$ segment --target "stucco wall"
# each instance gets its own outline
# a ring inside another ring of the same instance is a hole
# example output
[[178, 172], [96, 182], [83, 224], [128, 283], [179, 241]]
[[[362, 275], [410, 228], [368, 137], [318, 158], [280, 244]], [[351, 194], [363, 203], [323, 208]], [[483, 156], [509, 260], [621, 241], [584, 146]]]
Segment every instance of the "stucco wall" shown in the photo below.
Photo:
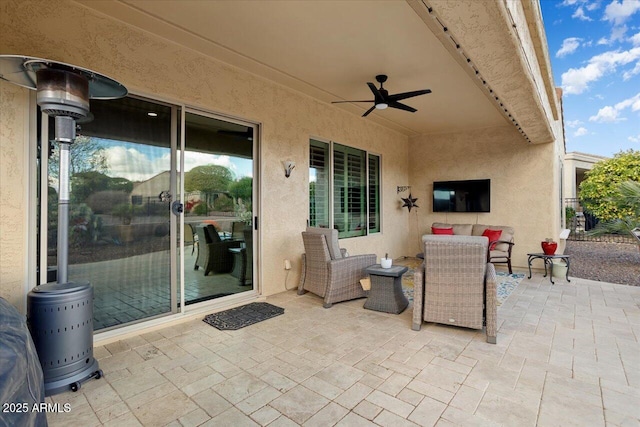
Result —
[[[305, 228], [308, 215], [308, 149], [310, 136], [317, 136], [381, 154], [383, 181], [383, 233], [375, 236], [347, 239], [340, 243], [352, 253], [404, 254], [408, 235], [408, 217], [396, 202], [395, 186], [408, 184], [408, 137], [294, 91], [111, 19], [68, 1], [2, 1], [0, 5], [0, 52], [50, 58], [96, 70], [120, 81], [132, 92], [242, 118], [261, 123], [260, 172], [261, 211], [260, 216], [262, 287], [265, 295], [283, 291], [285, 282], [284, 258], [292, 260], [294, 271], [287, 279], [289, 288], [297, 284], [303, 247], [300, 232]], [[12, 283], [24, 283], [25, 236], [17, 231], [24, 228], [24, 221], [2, 213], [0, 226], [3, 232], [2, 249], [11, 247], [12, 258], [0, 260], [2, 272], [11, 273]], [[4, 138], [0, 159], [11, 164], [14, 171], [9, 181], [0, 182], [1, 190], [14, 193], [27, 184], [19, 178], [28, 162], [14, 153], [25, 148], [20, 144], [5, 149]], [[0, 124], [3, 134], [20, 132], [27, 117], [20, 102], [4, 102]], [[5, 287], [3, 278], [3, 294], [14, 300], [24, 297], [22, 286]], [[292, 159], [298, 164], [288, 180], [284, 176], [281, 160]], [[12, 97], [25, 96], [4, 83], [1, 87]], [[10, 230], [14, 245], [4, 237], [4, 229]], [[10, 172], [3, 168], [2, 178]]]
[[[540, 252], [540, 242], [547, 237], [557, 238], [559, 219], [558, 197], [559, 187], [554, 180], [558, 178], [555, 144], [525, 144], [516, 130], [511, 127], [499, 127], [466, 132], [426, 135], [410, 139], [410, 172], [413, 195], [419, 198], [420, 209], [410, 224], [413, 245], [419, 250], [418, 236], [430, 231], [432, 222], [465, 223], [477, 223], [491, 225], [508, 225], [515, 228], [515, 244], [512, 257], [513, 267], [527, 267], [526, 252]], [[434, 213], [432, 206], [433, 181], [462, 180], [469, 179], [491, 179], [491, 213]]]
[[0, 295], [20, 310], [24, 310], [25, 302], [27, 240], [26, 240], [28, 204], [26, 175], [27, 161], [26, 149], [27, 145], [29, 116], [28, 114], [29, 98], [28, 90], [0, 81], [0, 151]]

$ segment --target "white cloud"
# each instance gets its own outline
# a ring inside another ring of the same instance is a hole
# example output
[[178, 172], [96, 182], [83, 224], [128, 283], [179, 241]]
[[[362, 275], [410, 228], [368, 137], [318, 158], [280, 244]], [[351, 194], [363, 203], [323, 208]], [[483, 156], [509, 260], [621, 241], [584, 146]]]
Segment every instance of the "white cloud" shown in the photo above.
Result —
[[557, 6], [561, 6], [575, 8], [572, 18], [577, 19], [584, 21], [593, 21], [593, 19], [586, 14], [584, 10], [591, 12], [599, 8], [600, 6], [600, 0], [591, 1], [587, 0], [565, 0]]
[[573, 136], [576, 137], [584, 136], [584, 135], [588, 134], [588, 130], [586, 128], [582, 127], [580, 127], [574, 132]]
[[630, 39], [629, 39], [633, 45], [638, 46], [640, 46], [640, 32], [630, 37]]
[[590, 59], [585, 67], [577, 68], [572, 68], [562, 74], [562, 86], [565, 94], [579, 94], [588, 89], [589, 84], [598, 80], [608, 73], [614, 72], [619, 65], [625, 65], [640, 59], [640, 47], [635, 47], [626, 51], [609, 51], [595, 56]]
[[[105, 155], [107, 159], [109, 170], [107, 174], [112, 177], [122, 177], [132, 181], [144, 181], [160, 173], [170, 169], [170, 152], [166, 149], [159, 149], [142, 152], [134, 148], [127, 148], [117, 145], [105, 149]], [[200, 153], [187, 152], [185, 156], [185, 171], [188, 171], [197, 166], [211, 164], [221, 165], [227, 167], [235, 173], [237, 169], [236, 165], [232, 162], [230, 157], [225, 155], [208, 155]]]
[[566, 121], [565, 123], [567, 127], [571, 128], [575, 128], [583, 124], [583, 123], [581, 120], [577, 119], [576, 120]]
[[612, 43], [616, 41], [622, 41], [628, 29], [626, 25], [622, 25], [620, 26], [614, 26], [611, 33], [609, 40]]
[[572, 16], [572, 18], [578, 19], [584, 21], [592, 21], [592, 19], [588, 16], [585, 13], [582, 7], [578, 7]]
[[615, 105], [615, 109], [622, 110], [631, 107], [631, 110], [635, 112], [636, 111], [640, 111], [640, 92], [633, 97], [625, 100]]
[[635, 143], [640, 143], [640, 134], [636, 135], [638, 136], [630, 136], [629, 135], [628, 140]]
[[625, 119], [619, 117], [619, 111], [614, 108], [615, 107], [609, 106], [605, 106], [598, 111], [597, 115], [589, 117], [589, 121], [593, 122], [608, 123], [618, 122]]
[[604, 20], [611, 22], [615, 25], [619, 25], [623, 23], [636, 12], [640, 10], [640, 1], [636, 0], [613, 0], [605, 9]]
[[640, 61], [636, 63], [634, 68], [632, 70], [626, 71], [623, 74], [623, 80], [625, 80], [625, 81], [636, 75], [640, 74]]
[[589, 118], [589, 121], [603, 123], [611, 123], [626, 120], [626, 118], [620, 116], [624, 109], [630, 108], [632, 112], [640, 111], [640, 92], [634, 96], [618, 103], [613, 106], [606, 106], [600, 109], [596, 115]]
[[227, 167], [229, 169], [235, 173], [237, 169], [235, 164], [234, 164], [229, 156], [225, 155], [209, 155], [201, 153], [187, 151], [185, 154], [184, 170], [189, 171], [194, 168], [198, 166], [213, 164]]
[[579, 46], [582, 39], [574, 37], [564, 39], [561, 47], [556, 53], [556, 57], [560, 58], [570, 54], [576, 51]]
[[113, 177], [122, 177], [134, 181], [142, 181], [150, 178], [170, 168], [170, 151], [165, 148], [166, 153], [162, 153], [155, 149], [153, 159], [149, 153], [143, 153], [133, 148], [127, 148], [117, 145], [105, 149], [105, 155], [107, 159], [109, 170], [107, 174]]
[[614, 26], [611, 31], [611, 35], [609, 38], [603, 37], [597, 41], [597, 45], [610, 45], [617, 41], [623, 41], [626, 33], [628, 29], [626, 25], [622, 25], [620, 26]]
[[592, 11], [598, 9], [600, 6], [601, 5], [597, 2], [593, 2], [595, 3], [588, 4], [587, 3], [586, 8], [588, 11]]

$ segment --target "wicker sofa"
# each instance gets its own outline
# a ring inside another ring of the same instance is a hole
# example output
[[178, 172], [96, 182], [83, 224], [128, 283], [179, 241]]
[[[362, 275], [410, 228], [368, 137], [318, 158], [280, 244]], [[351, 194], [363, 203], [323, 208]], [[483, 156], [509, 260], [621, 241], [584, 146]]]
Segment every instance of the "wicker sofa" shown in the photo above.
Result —
[[514, 228], [507, 226], [502, 226], [478, 224], [453, 224], [434, 222], [432, 225], [432, 233], [434, 229], [452, 229], [453, 235], [476, 236], [482, 236], [485, 230], [501, 230], [500, 237], [496, 240], [489, 241], [489, 247], [491, 248], [487, 254], [487, 260], [493, 263], [502, 263], [507, 264], [508, 270], [511, 275], [512, 271], [511, 258], [512, 249], [514, 245]]
[[481, 329], [486, 326], [487, 342], [495, 344], [497, 331], [497, 312], [496, 277], [494, 265], [486, 261], [486, 254], [489, 242], [487, 237], [479, 236], [450, 236], [426, 235], [422, 237], [425, 261], [414, 273], [414, 301], [412, 329], [420, 330], [423, 321], [477, 329]]

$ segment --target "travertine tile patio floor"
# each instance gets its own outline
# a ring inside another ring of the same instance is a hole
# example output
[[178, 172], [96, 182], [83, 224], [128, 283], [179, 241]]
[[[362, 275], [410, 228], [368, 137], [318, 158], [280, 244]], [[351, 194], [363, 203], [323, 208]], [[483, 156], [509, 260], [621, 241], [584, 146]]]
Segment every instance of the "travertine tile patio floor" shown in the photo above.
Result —
[[97, 348], [95, 353], [107, 378], [86, 382], [78, 393], [66, 393], [52, 397], [54, 402], [70, 403], [71, 412], [47, 414], [51, 426], [199, 426], [303, 425], [308, 426], [500, 425], [513, 426], [621, 426], [640, 425], [640, 288], [574, 279], [569, 283], [558, 279], [554, 287], [539, 274], [524, 280], [499, 310], [498, 345], [488, 345], [482, 332], [425, 323], [419, 332], [411, 331], [411, 310], [396, 316], [362, 309], [363, 299], [334, 305], [331, 309], [322, 309], [320, 298], [308, 294], [300, 297], [293, 291], [268, 298], [268, 302], [284, 307], [286, 314], [238, 331], [223, 332], [196, 320]]

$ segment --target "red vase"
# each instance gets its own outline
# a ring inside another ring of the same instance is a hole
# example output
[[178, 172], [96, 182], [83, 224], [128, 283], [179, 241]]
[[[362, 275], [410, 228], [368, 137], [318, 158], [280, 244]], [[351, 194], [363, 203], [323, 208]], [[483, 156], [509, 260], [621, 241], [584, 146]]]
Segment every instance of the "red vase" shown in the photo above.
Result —
[[541, 244], [542, 249], [545, 255], [554, 255], [557, 248], [557, 242], [552, 242], [542, 241]]

